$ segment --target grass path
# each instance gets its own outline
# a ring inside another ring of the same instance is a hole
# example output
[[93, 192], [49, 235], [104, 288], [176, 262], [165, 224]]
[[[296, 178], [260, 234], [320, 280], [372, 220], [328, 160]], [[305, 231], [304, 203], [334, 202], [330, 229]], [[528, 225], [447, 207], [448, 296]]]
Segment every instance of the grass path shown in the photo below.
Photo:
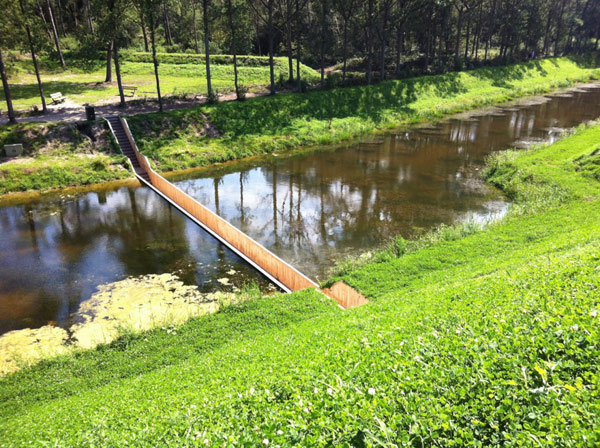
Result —
[[43, 446], [398, 446], [595, 446], [600, 442], [600, 274], [600, 179], [598, 175], [600, 128], [597, 124], [547, 147], [503, 153], [490, 162], [486, 175], [516, 202], [506, 219], [469, 235], [449, 229], [437, 233], [422, 248], [403, 254], [389, 250], [380, 253], [369, 262], [348, 268], [343, 278], [373, 299], [369, 305], [344, 312], [313, 291], [271, 297], [231, 307], [216, 315], [194, 320], [172, 332], [163, 330], [127, 336], [106, 347], [48, 361], [0, 380], [0, 447], [31, 443]]

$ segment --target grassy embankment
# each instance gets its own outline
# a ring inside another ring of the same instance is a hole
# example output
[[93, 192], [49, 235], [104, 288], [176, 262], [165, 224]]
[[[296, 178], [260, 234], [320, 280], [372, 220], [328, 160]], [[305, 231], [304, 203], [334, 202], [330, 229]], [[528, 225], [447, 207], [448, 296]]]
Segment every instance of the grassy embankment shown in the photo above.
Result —
[[474, 233], [472, 227], [446, 228], [413, 245], [398, 241], [366, 263], [347, 266], [342, 278], [370, 297], [371, 304], [346, 312], [313, 291], [270, 297], [226, 308], [218, 314], [194, 320], [172, 332], [158, 329], [144, 334], [126, 336], [108, 346], [47, 361], [0, 380], [0, 446], [42, 445], [48, 446], [356, 446], [597, 446], [600, 441], [600, 171], [600, 124], [549, 146], [502, 154], [491, 161], [486, 175], [516, 202], [506, 219]]
[[[129, 117], [130, 125], [142, 151], [154, 161], [160, 172], [201, 166], [297, 146], [333, 142], [405, 123], [438, 118], [450, 113], [544, 92], [580, 81], [600, 78], [600, 69], [566, 58], [560, 58], [528, 63], [398, 81], [390, 81], [370, 87], [358, 87], [251, 99], [243, 103], [231, 102], [160, 114], [156, 113]], [[53, 141], [45, 136], [46, 125], [22, 124], [18, 126], [0, 128], [0, 144], [22, 141], [26, 143], [27, 154], [33, 159], [0, 165], [0, 193], [89, 184], [101, 180], [125, 177], [122, 157], [103, 153], [103, 148], [95, 144], [99, 164], [88, 156], [84, 162], [94, 164], [94, 170], [84, 164], [71, 172], [67, 162], [75, 166], [81, 163], [81, 152], [87, 151], [88, 139], [82, 136], [83, 146], [74, 145], [67, 151], [62, 151], [65, 139]], [[34, 138], [22, 137], [25, 132], [45, 138], [43, 145], [33, 145]]]
[[[75, 58], [67, 58], [67, 70], [63, 71], [56, 61], [48, 58], [42, 58], [41, 75], [46, 95], [56, 92], [61, 92], [71, 100], [79, 104], [94, 103], [105, 100], [117, 101], [118, 91], [115, 74], [113, 84], [105, 84], [105, 61], [101, 55], [94, 61], [85, 61]], [[161, 91], [163, 95], [191, 95], [206, 94], [206, 74], [204, 57], [196, 55], [159, 53], [158, 57], [160, 64]], [[156, 98], [156, 86], [151, 55], [146, 53], [123, 52], [120, 59], [123, 84], [139, 87], [136, 99]], [[36, 78], [29, 58], [19, 57], [9, 63], [11, 91], [15, 108], [24, 109], [34, 105], [41, 106]], [[264, 91], [269, 82], [268, 57], [241, 56], [239, 58], [239, 79], [241, 84], [253, 91]], [[211, 70], [213, 88], [222, 93], [234, 91], [234, 74], [231, 56], [225, 55], [213, 55]], [[288, 67], [286, 58], [275, 58], [275, 71], [276, 81], [281, 76], [287, 80]], [[317, 77], [317, 73], [309, 67], [302, 65], [302, 74], [307, 80], [314, 81]], [[0, 86], [0, 108], [5, 108], [3, 90]]]

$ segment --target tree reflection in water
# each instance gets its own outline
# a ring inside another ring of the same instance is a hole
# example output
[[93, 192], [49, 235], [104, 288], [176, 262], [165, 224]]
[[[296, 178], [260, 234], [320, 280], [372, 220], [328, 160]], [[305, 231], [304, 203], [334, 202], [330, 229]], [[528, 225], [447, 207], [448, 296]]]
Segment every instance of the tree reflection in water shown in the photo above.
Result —
[[[70, 323], [69, 316], [78, 309], [80, 303], [91, 296], [97, 286], [129, 277], [155, 273], [175, 273], [187, 284], [199, 285], [202, 291], [225, 290], [255, 281], [265, 287], [268, 283], [240, 259], [148, 189], [121, 188], [117, 190], [99, 193], [91, 193], [68, 199], [52, 198], [19, 206], [0, 208], [0, 221], [4, 235], [0, 242], [0, 333], [14, 329], [40, 326], [52, 321], [64, 326]], [[228, 277], [233, 285], [225, 287], [217, 283], [218, 278]], [[233, 269], [237, 272], [233, 279], [228, 272]]]
[[507, 205], [499, 193], [481, 180], [479, 173], [487, 154], [515, 145], [524, 146], [531, 143], [554, 140], [562, 128], [570, 127], [600, 115], [600, 89], [594, 88], [584, 92], [539, 99], [532, 104], [491, 109], [478, 115], [453, 118], [437, 124], [368, 137], [360, 142], [296, 155], [285, 154], [220, 166], [216, 170], [187, 175], [177, 181], [178, 186], [306, 274], [322, 278], [335, 259], [377, 247], [397, 234], [410, 237], [436, 225], [468, 219], [484, 220], [503, 214]]

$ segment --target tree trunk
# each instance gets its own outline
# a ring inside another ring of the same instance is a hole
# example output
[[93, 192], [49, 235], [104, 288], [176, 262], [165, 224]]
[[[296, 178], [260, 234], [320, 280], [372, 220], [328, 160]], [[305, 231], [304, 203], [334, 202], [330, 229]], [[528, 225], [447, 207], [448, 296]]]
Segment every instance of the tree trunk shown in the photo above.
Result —
[[53, 39], [52, 33], [51, 33], [48, 25], [48, 21], [42, 5], [40, 2], [40, 0], [36, 0], [37, 10], [38, 8], [38, 13], [42, 20], [44, 24], [44, 30], [46, 33], [49, 40]]
[[478, 55], [480, 44], [481, 35], [482, 29], [482, 16], [483, 2], [481, 2], [480, 5], [478, 17], [478, 21], [475, 41], [474, 50], [474, 59], [477, 63], [478, 59]]
[[77, 7], [76, 9], [75, 5], [70, 5], [73, 6], [69, 9], [71, 9], [73, 21], [74, 21], [75, 29], [78, 29], [79, 27], [79, 20], [77, 12]]
[[269, 44], [269, 55], [270, 77], [270, 94], [275, 96], [276, 92], [275, 86], [274, 63], [274, 49], [273, 10], [273, 6], [274, 0], [268, 0], [268, 30], [269, 38], [268, 36]]
[[380, 81], [385, 81], [385, 55], [387, 43], [387, 28], [388, 16], [389, 8], [387, 4], [385, 4], [383, 13], [381, 30], [380, 39], [381, 48], [380, 49]]
[[66, 71], [66, 66], [62, 52], [59, 38], [55, 21], [53, 15], [50, 0], [47, 0], [47, 4], [48, 12], [52, 30], [56, 48], [58, 53], [62, 69]]
[[343, 82], [347, 81], [346, 80], [347, 72], [347, 54], [348, 38], [347, 33], [348, 35], [348, 22], [349, 18], [345, 17], [344, 16], [343, 38]]
[[[58, 15], [56, 15], [54, 11], [52, 16], [55, 16], [57, 20], [59, 26], [61, 30], [62, 37], [66, 36], [66, 32], [62, 13], [63, 9], [60, 0], [56, 0], [58, 9]], [[49, 9], [52, 9], [51, 5]]]
[[326, 24], [327, 4], [327, 0], [321, 0], [321, 4], [322, 8], [321, 13], [321, 28], [320, 51], [320, 81], [321, 89], [325, 89], [325, 42]]
[[208, 6], [209, 0], [203, 0], [203, 15], [204, 33], [205, 55], [206, 72], [207, 84], [207, 90], [208, 98], [210, 101], [213, 97], [212, 84], [210, 69], [210, 48], [209, 29]]
[[9, 123], [16, 123], [16, 120], [13, 107], [12, 99], [5, 68], [3, 61], [1, 47], [0, 50], [0, 75], [2, 82], [7, 108], [8, 113]]
[[292, 4], [291, 0], [287, 0], [286, 3], [286, 49], [288, 60], [288, 74], [289, 72], [288, 81], [291, 84], [294, 80], [294, 72], [293, 55], [292, 28], [292, 20], [293, 16], [292, 11]]
[[24, 0], [19, 0], [19, 3], [22, 14], [25, 21], [25, 27], [33, 63], [39, 90], [42, 106], [43, 114], [47, 113], [47, 107], [44, 95], [43, 85], [42, 85], [36, 54], [35, 49], [30, 27], [27, 21], [27, 16], [23, 1]]
[[427, 72], [430, 62], [431, 43], [432, 37], [432, 33], [431, 26], [432, 22], [433, 14], [432, 8], [429, 8], [429, 14], [427, 22], [427, 31], [426, 35], [427, 35], [426, 43], [425, 66], [425, 71]]
[[165, 36], [167, 45], [171, 46], [173, 44], [171, 31], [169, 15], [166, 3], [163, 3], [163, 13], [165, 28]]
[[301, 52], [301, 29], [300, 4], [300, 0], [296, 0], [296, 44], [297, 48], [296, 61], [296, 68], [297, 90], [298, 92], [302, 92], [302, 81], [300, 68]]
[[231, 48], [233, 56], [234, 74], [234, 85], [237, 99], [241, 100], [238, 82], [237, 52], [236, 43], [236, 33], [234, 19], [234, 13], [232, 5], [232, 0], [227, 0], [227, 9], [229, 25], [231, 33]]
[[194, 36], [195, 50], [196, 54], [200, 53], [199, 49], [198, 32], [197, 28], [196, 9], [196, 4], [195, 0], [194, 0], [193, 5], [193, 26]]
[[113, 81], [112, 74], [112, 56], [113, 48], [113, 44], [112, 40], [109, 44], [107, 51], [107, 59], [106, 70], [105, 83], [110, 83]]
[[144, 46], [145, 52], [149, 52], [149, 46], [147, 32], [145, 18], [144, 14], [142, 9], [140, 9], [140, 24], [142, 31], [144, 43]]
[[254, 23], [256, 30], [256, 39], [258, 55], [261, 56], [263, 55], [262, 51], [260, 35], [260, 28], [259, 19], [257, 14], [254, 14], [255, 23]]
[[[286, 49], [288, 60], [288, 82], [293, 84], [294, 78], [294, 70], [293, 55], [292, 40], [291, 23], [288, 23], [286, 30]], [[289, 20], [291, 21], [291, 17]]]
[[374, 0], [368, 0], [367, 30], [367, 83], [370, 84], [372, 83], [372, 49], [373, 21], [373, 12]]
[[150, 22], [150, 33], [152, 52], [152, 56], [154, 68], [155, 76], [159, 106], [159, 111], [162, 112], [163, 110], [163, 105], [161, 92], [160, 87], [160, 83], [158, 67], [159, 66], [157, 58], [156, 49], [155, 27], [156, 26], [152, 12], [149, 16]]
[[465, 67], [468, 63], [469, 41], [470, 43], [470, 33], [471, 29], [470, 28], [471, 23], [470, 14], [467, 19], [466, 38], [464, 56]]
[[119, 58], [118, 47], [117, 43], [113, 41], [113, 54], [115, 66], [115, 72], [117, 77], [117, 81], [120, 99], [120, 107], [125, 107], [125, 100], [122, 83], [120, 69]]
[[458, 16], [457, 29], [454, 60], [455, 69], [456, 71], [459, 67], [459, 60], [460, 44], [462, 20], [463, 16], [463, 11], [462, 6], [458, 11]]
[[489, 45], [491, 37], [487, 39], [486, 40], [485, 44], [484, 57], [484, 62], [487, 62], [488, 56]]
[[552, 21], [552, 10], [551, 8], [548, 12], [548, 17], [547, 17], [544, 41], [543, 52], [544, 56], [548, 56], [550, 44], [550, 32]]
[[404, 32], [403, 27], [403, 22], [397, 23], [396, 30], [396, 76], [399, 76], [401, 69], [401, 58], [403, 50], [403, 36]]
[[91, 13], [91, 10], [89, 0], [86, 0], [85, 5], [87, 18], [88, 20], [88, 26], [91, 34], [94, 35], [95, 31]]
[[555, 40], [554, 45], [554, 55], [556, 58], [559, 54], [559, 44], [561, 37], [563, 21], [563, 16], [566, 3], [566, 0], [563, 0], [561, 4], [561, 8], [557, 21], [557, 27]]

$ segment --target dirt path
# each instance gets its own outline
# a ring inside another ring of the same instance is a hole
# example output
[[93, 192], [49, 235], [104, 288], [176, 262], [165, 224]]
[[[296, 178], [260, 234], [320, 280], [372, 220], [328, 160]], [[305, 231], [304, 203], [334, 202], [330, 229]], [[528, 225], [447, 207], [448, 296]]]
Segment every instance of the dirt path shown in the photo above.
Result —
[[[75, 102], [68, 99], [64, 103], [57, 105], [48, 105], [49, 112], [45, 115], [25, 116], [17, 116], [17, 122], [71, 122], [84, 121], [86, 118], [84, 105]], [[133, 115], [143, 113], [158, 112], [158, 102], [154, 98], [143, 102], [138, 100], [130, 101], [124, 109], [120, 107], [117, 100], [108, 104], [104, 103], [94, 104], [96, 118], [103, 118], [108, 116], [121, 115]], [[163, 98], [163, 107], [164, 111], [192, 108], [206, 102], [206, 97], [202, 96], [197, 96], [196, 98], [187, 100], [170, 98], [168, 97]], [[234, 101], [236, 98], [235, 92], [219, 96], [219, 101]], [[260, 92], [250, 92], [245, 97], [250, 98], [262, 96], [267, 96], [269, 92], [262, 91]], [[0, 125], [8, 124], [8, 117], [4, 112], [0, 117]]]

